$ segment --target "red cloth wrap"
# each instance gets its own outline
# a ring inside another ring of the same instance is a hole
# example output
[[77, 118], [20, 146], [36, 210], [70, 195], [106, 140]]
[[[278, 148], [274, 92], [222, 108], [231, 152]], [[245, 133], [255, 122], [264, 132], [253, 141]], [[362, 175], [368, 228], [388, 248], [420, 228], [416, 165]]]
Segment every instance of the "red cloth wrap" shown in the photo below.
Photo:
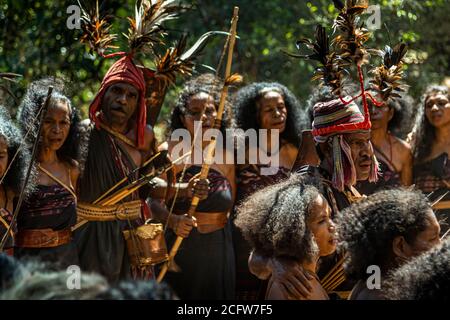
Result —
[[139, 147], [143, 147], [144, 141], [144, 135], [146, 124], [146, 116], [145, 91], [146, 89], [144, 77], [142, 72], [133, 62], [131, 58], [127, 55], [115, 62], [110, 68], [103, 79], [100, 89], [89, 108], [89, 116], [91, 120], [96, 126], [98, 128], [101, 121], [99, 114], [101, 106], [101, 102], [106, 91], [113, 83], [124, 82], [133, 85], [139, 92], [139, 100], [137, 106], [136, 140], [136, 145]]

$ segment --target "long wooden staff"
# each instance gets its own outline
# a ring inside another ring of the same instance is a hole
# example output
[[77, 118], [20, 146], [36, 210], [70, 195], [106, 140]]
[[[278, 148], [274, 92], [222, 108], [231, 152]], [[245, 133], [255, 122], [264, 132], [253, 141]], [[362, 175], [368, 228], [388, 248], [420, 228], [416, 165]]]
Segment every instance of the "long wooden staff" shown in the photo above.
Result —
[[31, 157], [28, 167], [25, 179], [17, 202], [11, 222], [9, 225], [8, 229], [2, 239], [0, 245], [0, 252], [2, 251], [10, 234], [11, 229], [15, 222], [17, 218], [18, 213], [21, 207], [25, 193], [25, 190], [29, 180], [31, 172], [36, 156], [41, 134], [44, 117], [47, 111], [53, 89], [54, 87], [50, 86], [45, 100], [43, 106], [40, 111], [41, 112], [39, 125], [36, 138], [33, 145]]
[[[231, 24], [231, 30], [225, 74], [225, 82], [222, 91], [218, 110], [214, 125], [215, 129], [220, 129], [226, 100], [228, 93], [228, 87], [230, 84], [230, 80], [232, 60], [235, 42], [239, 8], [234, 6], [233, 18]], [[209, 145], [208, 146], [206, 157], [200, 173], [200, 179], [206, 179], [208, 175], [210, 166], [213, 160], [216, 143], [216, 137], [213, 136]], [[163, 265], [157, 278], [157, 282], [161, 282], [165, 275], [171, 262], [174, 258], [183, 240], [183, 237], [178, 236], [170, 252], [168, 261]], [[190, 217], [194, 216], [200, 199], [195, 193], [192, 199], [190, 207], [187, 214]]]

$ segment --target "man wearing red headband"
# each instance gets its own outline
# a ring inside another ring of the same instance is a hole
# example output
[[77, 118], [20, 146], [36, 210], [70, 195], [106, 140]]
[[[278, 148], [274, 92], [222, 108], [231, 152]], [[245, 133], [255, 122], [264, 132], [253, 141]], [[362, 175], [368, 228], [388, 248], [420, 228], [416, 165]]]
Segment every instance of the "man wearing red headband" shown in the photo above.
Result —
[[109, 281], [115, 282], [130, 275], [130, 265], [123, 234], [124, 230], [131, 229], [143, 224], [146, 210], [145, 196], [141, 197], [137, 191], [133, 193], [116, 205], [102, 206], [95, 202], [100, 197], [127, 176], [128, 183], [138, 178], [137, 168], [154, 153], [154, 135], [151, 127], [146, 125], [145, 84], [143, 73], [133, 62], [129, 56], [124, 56], [112, 65], [102, 81], [100, 89], [89, 109], [89, 114], [91, 122], [87, 134], [89, 136], [83, 173], [79, 181], [78, 217], [82, 222], [75, 233], [80, 256], [80, 263], [83, 270], [97, 272], [107, 277]]
[[313, 109], [313, 115], [312, 132], [316, 146], [317, 153], [320, 159], [319, 167], [311, 166], [303, 166], [297, 171], [301, 174], [314, 175], [324, 182], [329, 195], [325, 195], [335, 214], [349, 205], [360, 196], [358, 192], [354, 187], [358, 181], [366, 181], [375, 182], [378, 178], [378, 163], [375, 157], [370, 140], [370, 131], [371, 125], [368, 113], [362, 114], [355, 102], [345, 103], [352, 97], [347, 97], [343, 99], [336, 99], [326, 102], [317, 103]]

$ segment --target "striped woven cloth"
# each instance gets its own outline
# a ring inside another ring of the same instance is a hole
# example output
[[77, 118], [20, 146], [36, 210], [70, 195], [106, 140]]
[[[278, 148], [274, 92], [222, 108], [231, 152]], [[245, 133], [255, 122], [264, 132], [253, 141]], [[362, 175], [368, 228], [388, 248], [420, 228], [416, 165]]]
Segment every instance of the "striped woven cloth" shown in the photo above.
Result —
[[313, 135], [316, 142], [324, 142], [330, 135], [367, 129], [364, 117], [357, 105], [353, 101], [345, 105], [340, 99], [337, 99], [326, 102], [317, 103], [313, 109], [313, 115], [314, 119], [312, 124], [313, 130]]

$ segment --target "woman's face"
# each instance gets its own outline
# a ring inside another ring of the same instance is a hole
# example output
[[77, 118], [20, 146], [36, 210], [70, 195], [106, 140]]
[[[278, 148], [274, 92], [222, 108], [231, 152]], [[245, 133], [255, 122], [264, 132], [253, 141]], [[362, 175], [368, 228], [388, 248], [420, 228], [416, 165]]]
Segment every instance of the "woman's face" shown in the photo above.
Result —
[[71, 123], [70, 122], [70, 112], [69, 107], [66, 103], [62, 102], [58, 102], [49, 108], [44, 118], [41, 137], [43, 142], [42, 146], [53, 151], [56, 151], [60, 149], [66, 140], [69, 133]]
[[322, 195], [318, 195], [316, 199], [313, 202], [310, 208], [310, 213], [307, 222], [308, 227], [311, 231], [318, 246], [320, 256], [326, 256], [332, 254], [336, 249], [337, 242], [335, 225], [331, 219], [331, 213], [332, 211], [326, 199]]
[[281, 134], [285, 129], [287, 117], [287, 110], [283, 96], [279, 93], [275, 91], [268, 91], [261, 97], [257, 103], [258, 113], [258, 123], [261, 129], [279, 129]]
[[413, 243], [406, 245], [406, 250], [407, 256], [412, 257], [419, 255], [429, 250], [440, 243], [440, 226], [432, 209], [428, 209], [426, 221], [427, 221], [425, 230], [424, 230], [417, 234], [416, 238], [414, 239]]
[[0, 136], [0, 179], [2, 178], [5, 173], [6, 170], [8, 165], [8, 147], [6, 139], [2, 136]]
[[372, 130], [376, 129], [387, 128], [389, 122], [392, 118], [394, 114], [394, 110], [387, 105], [388, 104], [383, 104], [383, 106], [379, 107], [369, 102], [370, 109], [370, 118], [372, 125]]
[[436, 93], [429, 96], [425, 101], [425, 113], [428, 120], [433, 127], [439, 128], [450, 124], [450, 103], [448, 95], [440, 93]]
[[194, 125], [194, 121], [201, 121], [203, 133], [208, 129], [213, 128], [215, 119], [217, 115], [214, 98], [210, 95], [201, 91], [200, 93], [194, 95], [190, 98], [186, 107], [186, 111], [181, 120], [186, 129], [190, 132], [192, 138], [195, 132]]

